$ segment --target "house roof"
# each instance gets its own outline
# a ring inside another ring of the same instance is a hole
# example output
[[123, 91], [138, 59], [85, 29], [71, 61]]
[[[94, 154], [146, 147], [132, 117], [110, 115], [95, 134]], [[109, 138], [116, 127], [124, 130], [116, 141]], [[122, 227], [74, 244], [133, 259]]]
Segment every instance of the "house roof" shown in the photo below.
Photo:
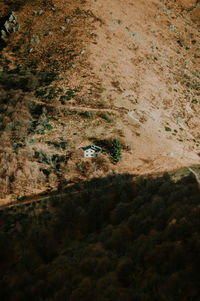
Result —
[[85, 151], [89, 149], [93, 150], [97, 153], [101, 151], [101, 147], [97, 146], [92, 144], [93, 145], [89, 145], [87, 146], [82, 148], [84, 152]]

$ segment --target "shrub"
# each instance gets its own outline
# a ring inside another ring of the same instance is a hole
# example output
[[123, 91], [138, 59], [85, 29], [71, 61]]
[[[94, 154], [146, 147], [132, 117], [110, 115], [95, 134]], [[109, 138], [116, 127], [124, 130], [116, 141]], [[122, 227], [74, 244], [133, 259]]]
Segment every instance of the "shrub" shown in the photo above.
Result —
[[112, 159], [115, 160], [113, 161], [117, 163], [122, 157], [122, 152], [121, 154], [122, 148], [120, 141], [116, 138], [114, 140], [113, 138], [111, 152]]
[[113, 121], [108, 115], [102, 113], [101, 115], [100, 113], [100, 117], [110, 123], [114, 122]]
[[94, 112], [90, 112], [86, 111], [88, 112], [82, 112], [81, 111], [80, 116], [88, 118], [93, 118], [95, 114]]

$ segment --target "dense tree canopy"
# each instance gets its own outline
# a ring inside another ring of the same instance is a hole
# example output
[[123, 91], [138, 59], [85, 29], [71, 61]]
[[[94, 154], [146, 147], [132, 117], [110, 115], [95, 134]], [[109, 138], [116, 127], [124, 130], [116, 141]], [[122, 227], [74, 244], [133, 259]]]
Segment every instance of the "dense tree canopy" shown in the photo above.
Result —
[[157, 178], [140, 178], [135, 181], [128, 175], [117, 175], [106, 179], [95, 179], [71, 188], [58, 197], [54, 196], [48, 201], [23, 205], [0, 211], [0, 300], [4, 301], [42, 300], [51, 301], [55, 300], [86, 301], [128, 300], [147, 301], [160, 300], [164, 301], [175, 300], [198, 300], [200, 293], [199, 279], [200, 253], [200, 220], [199, 189], [192, 176], [175, 183], [167, 175]]

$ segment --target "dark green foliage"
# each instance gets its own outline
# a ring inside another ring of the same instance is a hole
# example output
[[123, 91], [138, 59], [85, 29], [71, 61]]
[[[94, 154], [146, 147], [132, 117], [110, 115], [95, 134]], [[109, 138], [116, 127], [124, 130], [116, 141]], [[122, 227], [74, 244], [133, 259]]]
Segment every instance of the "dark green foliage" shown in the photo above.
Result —
[[110, 123], [114, 122], [113, 121], [113, 119], [112, 119], [106, 114], [102, 114], [104, 113], [100, 114], [100, 117]]
[[48, 91], [48, 95], [46, 97], [49, 99], [53, 99], [58, 96], [58, 92], [57, 94], [54, 87], [50, 87]]
[[51, 124], [49, 123], [50, 121], [50, 119], [46, 117], [46, 116], [43, 112], [39, 119], [37, 123], [38, 124], [36, 130], [37, 133], [40, 134], [45, 134], [46, 129], [47, 130], [51, 130], [53, 128]]
[[79, 90], [75, 89], [70, 89], [65, 92], [67, 98], [65, 99], [69, 101], [70, 100], [75, 97], [76, 93], [75, 95], [76, 92], [81, 92]]
[[115, 162], [117, 163], [122, 157], [122, 152], [121, 154], [122, 148], [120, 141], [116, 138], [112, 141], [111, 155], [114, 161]]
[[69, 99], [67, 95], [62, 95], [61, 97], [60, 95], [60, 100], [61, 104], [63, 104], [64, 106], [66, 99], [68, 102]]
[[33, 118], [34, 118], [38, 119], [42, 113], [43, 111], [43, 107], [45, 107], [41, 104], [35, 103], [36, 102], [31, 102], [29, 105], [29, 110]]
[[43, 96], [47, 93], [47, 89], [40, 89], [36, 90], [35, 95], [38, 96], [36, 97]]
[[122, 157], [122, 146], [118, 138], [110, 139], [105, 139], [101, 140], [94, 138], [90, 139], [96, 144], [100, 146], [105, 151], [111, 155], [111, 158], [113, 162], [117, 163]]

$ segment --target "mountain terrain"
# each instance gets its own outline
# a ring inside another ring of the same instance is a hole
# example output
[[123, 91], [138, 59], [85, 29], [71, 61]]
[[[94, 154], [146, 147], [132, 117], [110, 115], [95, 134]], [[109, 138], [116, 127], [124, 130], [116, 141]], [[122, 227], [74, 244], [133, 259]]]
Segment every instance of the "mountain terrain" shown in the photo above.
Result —
[[[199, 157], [200, 153], [199, 118], [200, 111], [199, 100], [200, 73], [199, 69], [200, 53], [199, 35], [200, 25], [200, 1], [171, 0], [127, 1], [84, 0], [70, 1], [59, 0], [49, 1], [22, 1], [1, 1], [0, 19], [1, 35], [0, 46], [1, 50], [0, 61], [0, 103], [1, 136], [0, 195], [2, 205], [23, 197], [60, 189], [74, 182], [95, 177], [104, 177], [113, 173], [138, 175], [159, 174], [167, 171], [172, 172], [182, 168], [188, 173], [188, 167], [199, 179]], [[84, 160], [82, 148], [92, 143], [103, 146], [103, 153], [95, 159]], [[122, 159], [116, 164], [110, 157], [108, 145], [112, 145], [113, 139], [118, 139], [122, 148]]]

